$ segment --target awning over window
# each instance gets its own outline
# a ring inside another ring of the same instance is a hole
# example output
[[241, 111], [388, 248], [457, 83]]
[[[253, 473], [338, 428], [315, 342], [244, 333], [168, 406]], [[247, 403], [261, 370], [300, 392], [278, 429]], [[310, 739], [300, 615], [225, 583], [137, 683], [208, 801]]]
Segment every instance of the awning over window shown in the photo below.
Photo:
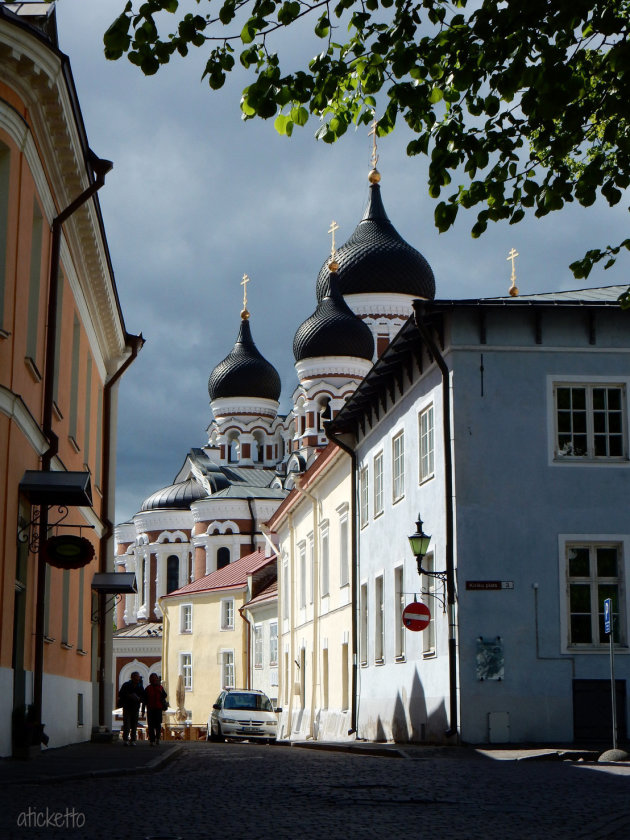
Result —
[[91, 586], [93, 590], [100, 593], [113, 594], [135, 594], [137, 590], [135, 573], [124, 573], [96, 573], [93, 577]]
[[42, 505], [71, 507], [82, 506], [92, 507], [92, 494], [89, 472], [57, 471], [43, 471], [27, 470], [20, 483], [19, 488], [32, 504]]

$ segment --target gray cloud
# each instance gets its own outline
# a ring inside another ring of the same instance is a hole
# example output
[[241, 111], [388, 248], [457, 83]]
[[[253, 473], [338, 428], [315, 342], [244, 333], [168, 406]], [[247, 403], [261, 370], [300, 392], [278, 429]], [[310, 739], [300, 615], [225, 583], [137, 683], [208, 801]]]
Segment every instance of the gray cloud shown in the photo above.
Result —
[[[371, 146], [364, 128], [351, 132], [333, 147], [314, 141], [315, 121], [288, 139], [276, 135], [271, 121], [241, 121], [239, 102], [244, 75], [229, 80], [224, 91], [212, 92], [199, 80], [204, 59], [200, 52], [166, 67], [154, 77], [146, 78], [125, 59], [107, 63], [102, 52], [102, 33], [124, 6], [124, 0], [59, 0], [58, 11], [60, 46], [70, 57], [90, 144], [96, 153], [116, 163], [99, 195], [127, 329], [148, 338], [145, 347], [120, 384], [118, 443], [117, 522], [129, 518], [153, 491], [170, 483], [190, 447], [203, 444], [210, 416], [206, 384], [211, 369], [231, 350], [237, 333], [242, 300], [241, 277], [246, 271], [253, 280], [248, 289], [253, 335], [260, 350], [279, 370], [283, 383], [282, 407], [286, 411], [296, 383], [291, 345], [295, 329], [315, 309], [315, 279], [330, 246], [327, 230], [333, 217], [339, 224], [338, 244], [348, 238], [362, 215], [367, 196]], [[471, 239], [472, 213], [459, 218], [454, 230], [439, 236], [433, 225], [434, 202], [426, 196], [426, 162], [405, 156], [409, 133], [403, 124], [378, 144], [384, 203], [391, 219], [401, 235], [424, 254], [434, 269], [439, 297], [474, 297], [506, 294], [511, 268], [505, 257], [512, 246], [518, 249], [517, 284], [523, 293], [627, 282], [627, 260], [607, 272], [597, 268], [587, 282], [576, 283], [567, 266], [588, 248], [625, 237], [627, 209], [569, 208], [544, 219], [491, 227], [479, 241]], [[297, 61], [304, 46], [297, 33], [289, 47], [292, 60]]]

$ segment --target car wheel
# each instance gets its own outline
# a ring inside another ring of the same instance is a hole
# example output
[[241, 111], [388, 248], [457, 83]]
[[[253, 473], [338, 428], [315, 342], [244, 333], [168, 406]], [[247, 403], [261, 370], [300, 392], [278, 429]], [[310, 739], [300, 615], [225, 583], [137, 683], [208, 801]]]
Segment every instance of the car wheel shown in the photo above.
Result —
[[268, 740], [268, 744], [271, 745], [275, 745], [276, 743], [276, 739], [275, 737], [273, 738], [269, 738]]
[[210, 726], [208, 740], [216, 742], [223, 740], [221, 736], [221, 731], [220, 724], [218, 724], [218, 730], [216, 734]]

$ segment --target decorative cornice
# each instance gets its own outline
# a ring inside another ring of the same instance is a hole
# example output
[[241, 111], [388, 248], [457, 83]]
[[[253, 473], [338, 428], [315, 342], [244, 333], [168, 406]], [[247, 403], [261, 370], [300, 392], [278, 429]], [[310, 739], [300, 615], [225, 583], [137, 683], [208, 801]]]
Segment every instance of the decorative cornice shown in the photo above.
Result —
[[379, 315], [398, 316], [406, 321], [413, 312], [412, 301], [417, 298], [411, 295], [396, 293], [363, 293], [344, 295], [346, 302], [356, 315], [363, 318], [378, 318]]
[[337, 376], [346, 376], [350, 378], [359, 378], [363, 379], [372, 366], [372, 361], [355, 357], [331, 356], [323, 356], [305, 359], [295, 363], [296, 372], [300, 381], [316, 377]]
[[240, 397], [236, 398], [228, 397], [214, 399], [210, 405], [213, 414], [218, 423], [221, 419], [231, 415], [238, 414], [275, 418], [279, 407], [279, 402], [272, 400], [261, 398], [256, 398]]
[[137, 537], [149, 531], [180, 530], [191, 530], [193, 522], [190, 512], [186, 511], [158, 510], [141, 512], [134, 515], [133, 520]]

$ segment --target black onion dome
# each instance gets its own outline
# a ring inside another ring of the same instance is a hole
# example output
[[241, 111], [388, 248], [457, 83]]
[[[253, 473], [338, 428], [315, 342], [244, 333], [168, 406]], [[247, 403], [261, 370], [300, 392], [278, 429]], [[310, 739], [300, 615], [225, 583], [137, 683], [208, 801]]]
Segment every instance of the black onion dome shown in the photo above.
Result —
[[162, 509], [188, 509], [191, 503], [199, 499], [205, 498], [208, 494], [206, 490], [194, 478], [189, 479], [169, 486], [155, 492], [142, 503], [141, 511], [148, 511]]
[[295, 360], [325, 356], [351, 356], [371, 360], [374, 353], [374, 342], [371, 330], [361, 319], [352, 312], [339, 291], [336, 274], [328, 272], [325, 285], [322, 286], [322, 298], [314, 313], [300, 325], [294, 337], [293, 348]]
[[[339, 267], [338, 274], [339, 290], [343, 295], [367, 293], [396, 293], [412, 295], [418, 298], [433, 299], [435, 295], [435, 281], [432, 269], [423, 255], [405, 241], [391, 223], [384, 208], [378, 183], [372, 183], [367, 207], [362, 219], [349, 239], [334, 254]], [[327, 261], [320, 270], [317, 283], [317, 300], [322, 299], [328, 275]]]
[[252, 338], [249, 320], [242, 319], [238, 336], [234, 347], [227, 357], [214, 368], [208, 380], [208, 389], [210, 400], [227, 397], [251, 397], [279, 401], [281, 384], [278, 372], [259, 352]]

